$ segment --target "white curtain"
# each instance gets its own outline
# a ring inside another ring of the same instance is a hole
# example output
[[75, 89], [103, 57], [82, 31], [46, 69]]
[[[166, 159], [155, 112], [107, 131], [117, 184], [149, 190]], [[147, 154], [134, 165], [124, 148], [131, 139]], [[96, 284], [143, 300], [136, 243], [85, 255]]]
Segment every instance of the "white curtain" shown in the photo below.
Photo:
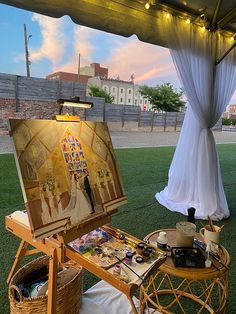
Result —
[[222, 36], [219, 32], [212, 33], [198, 26], [186, 23], [186, 21], [177, 17], [169, 16], [162, 23], [176, 69], [185, 91], [189, 103], [179, 139], [169, 172], [168, 186], [156, 196], [157, 200], [168, 209], [187, 215], [187, 208], [192, 207], [196, 208], [195, 218], [207, 219], [209, 215], [214, 221], [229, 217], [229, 211], [222, 183], [220, 167], [213, 134], [211, 128], [215, 125], [231, 98], [236, 86], [236, 53], [233, 49], [220, 64], [215, 66], [215, 59], [222, 56], [232, 43], [229, 38]]

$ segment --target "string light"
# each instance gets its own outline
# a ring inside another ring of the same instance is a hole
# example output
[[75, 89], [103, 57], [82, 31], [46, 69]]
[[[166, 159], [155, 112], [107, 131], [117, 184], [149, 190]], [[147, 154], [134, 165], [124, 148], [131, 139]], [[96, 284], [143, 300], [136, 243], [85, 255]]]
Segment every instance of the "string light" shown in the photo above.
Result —
[[187, 25], [188, 24], [190, 24], [190, 22], [191, 22], [189, 18], [186, 20]]
[[236, 33], [230, 37], [230, 40], [233, 41], [236, 39]]
[[145, 9], [147, 9], [147, 11], [150, 7], [150, 5], [149, 1], [145, 3]]
[[165, 17], [168, 18], [170, 18], [170, 13], [166, 13]]

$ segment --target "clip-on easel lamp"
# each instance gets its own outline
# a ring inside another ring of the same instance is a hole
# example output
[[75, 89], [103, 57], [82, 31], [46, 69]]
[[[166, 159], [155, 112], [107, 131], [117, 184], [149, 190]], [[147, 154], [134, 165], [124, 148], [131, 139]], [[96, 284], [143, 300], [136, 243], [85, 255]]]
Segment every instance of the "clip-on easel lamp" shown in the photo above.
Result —
[[62, 111], [64, 107], [80, 108], [85, 109], [89, 109], [93, 107], [93, 103], [91, 102], [84, 101], [80, 101], [80, 98], [78, 97], [74, 97], [70, 99], [58, 99], [57, 102], [59, 105], [60, 106], [59, 111], [59, 115], [56, 115], [56, 120], [59, 121], [69, 121], [78, 122], [80, 121], [80, 117], [78, 116], [69, 116], [69, 114], [62, 115]]

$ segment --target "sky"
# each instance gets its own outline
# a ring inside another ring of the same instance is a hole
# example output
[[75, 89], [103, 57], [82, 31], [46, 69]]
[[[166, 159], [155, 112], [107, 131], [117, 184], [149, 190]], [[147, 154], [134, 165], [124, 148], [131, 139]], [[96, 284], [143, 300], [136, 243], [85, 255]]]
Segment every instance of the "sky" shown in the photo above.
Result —
[[[134, 74], [134, 82], [141, 85], [143, 84], [154, 86], [167, 82], [171, 83], [177, 89], [182, 87], [178, 78], [168, 49], [139, 41], [135, 35], [128, 38], [104, 32], [75, 24], [71, 20], [67, 15], [59, 19], [48, 17], [2, 4], [0, 4], [0, 72], [5, 73], [21, 75], [26, 75], [24, 44], [24, 24], [26, 24], [28, 35], [31, 35], [28, 41], [28, 45], [31, 64], [30, 70], [32, 77], [39, 77], [44, 78], [49, 74], [59, 71], [77, 73], [78, 67], [79, 53], [81, 66], [88, 65], [93, 62], [99, 63], [104, 67], [109, 67], [109, 78], [119, 78], [123, 80], [129, 80], [132, 74]], [[236, 103], [236, 92], [231, 101], [231, 103]]]

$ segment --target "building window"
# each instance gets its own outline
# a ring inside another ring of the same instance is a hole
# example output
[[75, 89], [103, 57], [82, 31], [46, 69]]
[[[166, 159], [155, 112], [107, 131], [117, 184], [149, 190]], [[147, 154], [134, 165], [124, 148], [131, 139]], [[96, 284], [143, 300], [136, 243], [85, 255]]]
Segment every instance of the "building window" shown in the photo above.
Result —
[[121, 88], [120, 91], [120, 93], [123, 93], [123, 88]]
[[129, 89], [128, 92], [128, 94], [131, 94], [131, 89]]
[[120, 98], [120, 102], [123, 102], [123, 98]]
[[132, 102], [130, 101], [132, 100], [128, 99], [128, 103]]
[[147, 100], [145, 100], [144, 103], [147, 104]]
[[135, 104], [137, 104], [137, 99], [135, 99]]
[[116, 88], [114, 86], [112, 89], [113, 94], [114, 93], [116, 92]]

